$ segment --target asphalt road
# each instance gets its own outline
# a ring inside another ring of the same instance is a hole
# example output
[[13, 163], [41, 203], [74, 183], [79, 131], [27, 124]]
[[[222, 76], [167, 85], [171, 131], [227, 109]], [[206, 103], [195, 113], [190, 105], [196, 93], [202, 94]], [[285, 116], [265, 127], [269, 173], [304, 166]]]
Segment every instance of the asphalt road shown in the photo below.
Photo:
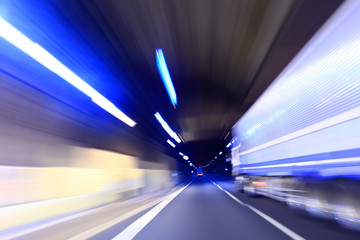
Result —
[[240, 204], [214, 184], [215, 183], [242, 202], [250, 206], [269, 217], [286, 228], [304, 239], [360, 239], [360, 233], [340, 227], [336, 222], [324, 219], [317, 218], [308, 215], [304, 212], [288, 208], [285, 204], [265, 197], [250, 198], [241, 193], [237, 192], [234, 183], [219, 177], [211, 176], [198, 177], [182, 192], [174, 199], [155, 217], [136, 235], [135, 239], [190, 239], [293, 239], [297, 237], [289, 235], [271, 222], [248, 207]]
[[[48, 239], [49, 235], [53, 239], [67, 239], [71, 236], [83, 236], [78, 238], [95, 240], [102, 239], [149, 239], [162, 240], [221, 239], [348, 239], [360, 239], [360, 232], [344, 229], [335, 222], [310, 216], [303, 212], [288, 208], [285, 204], [265, 197], [250, 198], [237, 192], [233, 182], [220, 177], [212, 176], [195, 177], [187, 187], [177, 188], [169, 194], [165, 195], [158, 199], [156, 204], [147, 205], [140, 202], [131, 207], [127, 205], [128, 210], [122, 205], [109, 206], [94, 214], [77, 219], [25, 236], [20, 239]], [[74, 235], [100, 226], [135, 209], [142, 209], [131, 216], [117, 222], [89, 237], [82, 237], [86, 235]]]
[[[138, 226], [137, 233], [133, 239], [154, 239], [158, 240], [167, 239], [177, 240], [206, 239], [360, 239], [360, 233], [340, 227], [336, 222], [312, 217], [303, 212], [291, 209], [282, 203], [265, 197], [250, 198], [242, 194], [237, 192], [233, 182], [219, 177], [212, 176], [196, 177], [192, 183], [171, 201], [155, 216], [144, 226]], [[125, 225], [135, 222], [134, 218], [126, 224], [122, 223], [122, 227], [109, 229], [91, 239], [107, 239], [112, 238], [121, 233], [128, 230]], [[142, 217], [138, 215], [138, 220]]]
[[193, 183], [180, 194], [165, 208], [141, 231], [136, 235], [135, 239], [171, 239], [175, 240], [186, 239], [269, 239], [289, 239], [289, 237], [272, 225], [258, 215], [253, 213], [250, 209], [239, 204], [204, 177], [194, 179]]

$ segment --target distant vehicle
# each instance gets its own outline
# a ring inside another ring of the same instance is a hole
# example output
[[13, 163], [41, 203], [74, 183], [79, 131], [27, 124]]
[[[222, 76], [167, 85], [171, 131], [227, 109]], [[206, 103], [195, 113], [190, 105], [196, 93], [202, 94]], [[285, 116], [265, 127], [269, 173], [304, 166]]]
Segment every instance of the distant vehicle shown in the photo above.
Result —
[[201, 168], [197, 168], [197, 176], [203, 176], [203, 169]]

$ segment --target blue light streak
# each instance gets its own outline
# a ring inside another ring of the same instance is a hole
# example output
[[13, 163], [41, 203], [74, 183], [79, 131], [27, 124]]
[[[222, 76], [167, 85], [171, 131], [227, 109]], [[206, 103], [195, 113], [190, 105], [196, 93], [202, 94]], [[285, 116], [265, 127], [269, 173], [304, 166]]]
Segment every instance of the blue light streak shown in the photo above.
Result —
[[181, 141], [177, 134], [173, 131], [167, 123], [157, 111], [154, 115], [158, 121], [167, 133], [178, 143], [182, 142]]
[[92, 101], [106, 111], [125, 123], [131, 127], [133, 127], [137, 124], [132, 119], [127, 116], [121, 111], [112, 103], [88, 84], [82, 79], [64, 65], [57, 59], [42, 47], [36, 43], [33, 42], [10, 24], [2, 18], [0, 16], [0, 36], [38, 62], [49, 70], [56, 74], [82, 92], [88, 96], [89, 96]]
[[174, 149], [176, 146], [176, 145], [168, 139], [167, 142], [167, 143], [173, 147]]
[[162, 80], [170, 99], [173, 106], [176, 107], [177, 103], [177, 98], [176, 94], [171, 78], [166, 62], [162, 49], [156, 49], [155, 51], [157, 67]]

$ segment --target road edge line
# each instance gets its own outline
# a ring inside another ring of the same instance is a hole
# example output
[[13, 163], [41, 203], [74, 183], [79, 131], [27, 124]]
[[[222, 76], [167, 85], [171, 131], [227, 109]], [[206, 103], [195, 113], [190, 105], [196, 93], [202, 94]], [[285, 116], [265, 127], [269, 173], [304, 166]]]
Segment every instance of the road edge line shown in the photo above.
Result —
[[113, 240], [129, 240], [134, 238], [148, 223], [152, 220], [177, 196], [191, 184], [195, 178], [193, 178], [188, 184], [175, 192], [167, 196], [158, 204], [142, 216], [113, 238]]
[[266, 214], [264, 213], [252, 206], [243, 202], [227, 191], [217, 184], [211, 180], [209, 179], [211, 182], [221, 190], [224, 192], [234, 200], [243, 206], [248, 208], [267, 221], [281, 231], [291, 238], [295, 240], [304, 240], [306, 239], [302, 237], [293, 231], [277, 221]]

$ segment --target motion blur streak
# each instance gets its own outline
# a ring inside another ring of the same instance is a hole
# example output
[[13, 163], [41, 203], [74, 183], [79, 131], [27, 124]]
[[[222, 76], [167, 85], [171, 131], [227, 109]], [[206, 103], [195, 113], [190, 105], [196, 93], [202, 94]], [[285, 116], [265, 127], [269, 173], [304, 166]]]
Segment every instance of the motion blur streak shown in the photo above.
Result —
[[28, 55], [48, 69], [56, 74], [71, 84], [79, 90], [91, 98], [91, 100], [106, 111], [125, 123], [131, 127], [135, 127], [136, 123], [122, 112], [113, 104], [69, 69], [60, 62], [53, 56], [43, 48], [39, 45], [33, 42], [20, 32], [12, 26], [2, 18], [0, 16], [0, 36]]
[[232, 152], [233, 172], [240, 190], [251, 195], [261, 194], [285, 202], [290, 206], [304, 209], [311, 214], [337, 220], [341, 225], [360, 230], [359, 197], [360, 189], [357, 184], [360, 179], [360, 70], [360, 31], [358, 27], [360, 23], [360, 1], [346, 1], [312, 38], [264, 93], [237, 123], [233, 129], [233, 136], [238, 137]]
[[177, 98], [174, 86], [173, 85], [171, 78], [166, 62], [164, 54], [162, 50], [163, 49], [156, 49], [156, 60], [157, 66], [159, 73], [167, 91], [172, 104], [175, 107], [177, 104]]
[[[77, 167], [12, 167], [4, 166], [0, 167], [2, 181], [0, 183], [0, 222], [1, 220], [0, 230], [2, 230], [19, 225], [83, 209], [89, 208], [121, 199], [125, 199], [132, 196], [137, 196], [141, 193], [147, 193], [172, 186], [171, 173], [165, 170], [140, 169], [137, 167], [140, 160], [134, 157], [101, 150], [67, 146], [68, 154], [72, 157], [71, 161], [73, 165], [77, 165]], [[38, 156], [41, 156], [41, 150], [38, 150]]]
[[160, 203], [144, 215], [129, 226], [122, 232], [112, 239], [115, 240], [130, 240], [134, 238], [154, 217], [158, 214], [175, 198], [185, 189], [190, 185], [195, 178], [193, 178], [188, 184], [175, 192], [165, 197], [165, 199]]
[[176, 146], [176, 145], [168, 139], [167, 142], [167, 143], [173, 147], [174, 149]]
[[293, 239], [360, 240], [360, 2], [340, 0], [201, 0], [195, 1], [173, 0], [103, 0], [37, 0], [0, 1], [0, 239], [29, 240], [45, 239], [58, 240], [97, 240], [123, 238], [144, 240]]
[[156, 112], [154, 115], [158, 121], [167, 133], [175, 140], [176, 140], [177, 143], [180, 143], [181, 141], [177, 134], [173, 131], [167, 123], [162, 117], [160, 114], [161, 113]]
[[273, 225], [277, 228], [283, 232], [291, 238], [295, 240], [305, 240], [305, 239], [288, 228], [270, 217], [257, 209], [248, 204], [246, 204], [241, 201], [234, 196], [230, 193], [214, 182], [212, 182], [213, 184], [223, 191], [234, 200], [240, 204], [240, 205], [245, 206], [249, 208], [257, 214]]

